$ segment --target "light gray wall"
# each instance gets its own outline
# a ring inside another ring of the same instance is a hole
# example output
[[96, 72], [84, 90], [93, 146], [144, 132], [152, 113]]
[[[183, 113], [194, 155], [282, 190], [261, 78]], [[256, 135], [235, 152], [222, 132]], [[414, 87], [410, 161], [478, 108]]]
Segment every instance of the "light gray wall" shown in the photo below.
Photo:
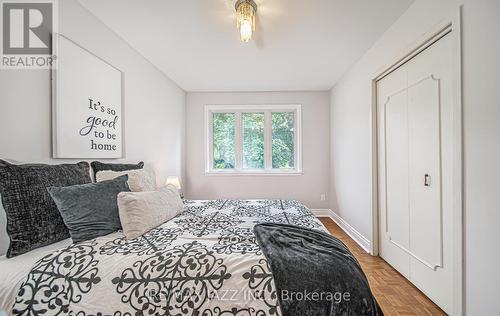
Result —
[[[125, 72], [124, 83], [124, 105], [126, 161], [135, 162], [143, 160], [157, 171], [158, 182], [164, 182], [166, 175], [183, 175], [183, 142], [185, 118], [185, 92], [147, 61], [125, 42], [74, 0], [59, 1], [60, 32]], [[0, 158], [26, 162], [59, 163], [63, 161], [51, 159], [51, 91], [50, 72], [46, 70], [0, 70]], [[0, 218], [0, 234], [5, 234], [5, 220]], [[4, 216], [2, 211], [0, 217]]]
[[[232, 198], [238, 199], [253, 198], [285, 198], [302, 200], [308, 207], [318, 209], [328, 207], [327, 201], [320, 201], [320, 194], [328, 192], [329, 153], [329, 92], [272, 92], [250, 93], [187, 93], [187, 114], [186, 189], [188, 198], [203, 199]], [[207, 104], [211, 105], [234, 104], [302, 104], [302, 119], [303, 175], [271, 175], [267, 176], [259, 175], [234, 176], [224, 175], [205, 175], [204, 164], [204, 108]]]
[[500, 275], [498, 268], [500, 257], [498, 250], [498, 239], [500, 228], [500, 58], [500, 0], [465, 0], [463, 22], [463, 73], [464, 139], [465, 189], [464, 193], [465, 211], [465, 229], [466, 305], [467, 315], [500, 315]]
[[[144, 160], [158, 171], [159, 182], [168, 174], [182, 175], [182, 151], [185, 115], [185, 92], [114, 33], [75, 0], [60, 1], [60, 32], [112, 64], [124, 72], [124, 114], [126, 161]], [[51, 159], [51, 91], [50, 74], [48, 70], [0, 70], [0, 157], [23, 161], [56, 163], [61, 161]]]
[[[499, 87], [500, 77], [500, 42], [497, 34], [500, 29], [500, 0], [465, 0], [463, 11], [463, 95], [464, 117], [465, 219], [465, 267], [466, 315], [500, 315], [500, 275], [497, 268], [500, 256], [496, 250], [500, 220], [500, 91]], [[437, 1], [431, 0], [417, 0], [410, 8], [344, 76], [331, 91], [331, 165], [330, 186], [331, 208], [364, 236], [371, 240], [371, 211], [370, 134], [371, 80], [380, 71], [436, 25], [457, 14], [460, 1], [450, 0]]]

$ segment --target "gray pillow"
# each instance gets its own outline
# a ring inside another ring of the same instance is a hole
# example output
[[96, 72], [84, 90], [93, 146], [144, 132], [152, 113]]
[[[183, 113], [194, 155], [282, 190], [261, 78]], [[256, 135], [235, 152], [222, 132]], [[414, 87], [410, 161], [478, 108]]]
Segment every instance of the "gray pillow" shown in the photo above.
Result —
[[10, 239], [7, 257], [10, 258], [25, 253], [34, 249], [54, 243], [70, 237], [67, 229], [55, 204], [47, 191], [47, 187], [56, 186], [66, 186], [83, 184], [91, 182], [88, 162], [82, 162], [71, 164], [50, 165], [42, 164], [25, 164], [17, 165], [0, 159], [0, 193], [6, 216], [6, 231]]
[[126, 171], [131, 170], [142, 169], [144, 166], [144, 162], [142, 161], [136, 164], [132, 164], [110, 163], [105, 163], [97, 161], [92, 161], [91, 164], [94, 176], [94, 182], [96, 179], [97, 172], [102, 171], [110, 170], [113, 171]]
[[50, 187], [47, 189], [54, 201], [70, 233], [71, 237], [75, 243], [106, 235], [121, 229], [117, 200], [117, 195], [121, 192], [130, 192], [129, 188], [127, 184], [128, 176], [124, 175], [111, 180], [95, 183], [62, 187]]

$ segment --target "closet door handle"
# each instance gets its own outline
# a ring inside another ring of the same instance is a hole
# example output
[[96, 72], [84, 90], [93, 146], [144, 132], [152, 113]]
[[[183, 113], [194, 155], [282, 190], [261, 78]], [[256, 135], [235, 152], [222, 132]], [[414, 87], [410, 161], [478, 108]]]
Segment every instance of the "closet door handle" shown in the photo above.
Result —
[[429, 187], [430, 187], [430, 176], [429, 174], [425, 174], [424, 179], [424, 186]]

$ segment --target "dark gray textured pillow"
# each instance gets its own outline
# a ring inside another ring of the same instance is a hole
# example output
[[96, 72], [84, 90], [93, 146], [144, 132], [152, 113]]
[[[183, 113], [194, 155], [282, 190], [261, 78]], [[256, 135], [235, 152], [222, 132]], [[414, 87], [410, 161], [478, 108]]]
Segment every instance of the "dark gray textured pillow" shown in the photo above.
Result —
[[90, 163], [93, 170], [94, 177], [94, 181], [95, 181], [97, 172], [102, 171], [108, 170], [115, 171], [125, 171], [129, 170], [142, 169], [144, 166], [144, 162], [140, 162], [136, 164], [131, 164], [109, 163], [103, 163], [98, 161], [94, 161]]
[[34, 249], [51, 244], [70, 237], [68, 231], [55, 204], [47, 191], [47, 187], [54, 186], [64, 186], [87, 183], [91, 182], [88, 162], [82, 162], [75, 164], [48, 165], [44, 164], [29, 164], [15, 165], [0, 159], [0, 192], [7, 219], [7, 230], [10, 240], [7, 256], [9, 258], [22, 254]]
[[111, 180], [94, 183], [61, 187], [50, 187], [47, 189], [57, 206], [74, 242], [78, 242], [88, 240], [114, 232], [121, 229], [117, 199], [117, 195], [121, 192], [126, 192], [130, 191], [127, 184], [128, 176], [124, 175]]

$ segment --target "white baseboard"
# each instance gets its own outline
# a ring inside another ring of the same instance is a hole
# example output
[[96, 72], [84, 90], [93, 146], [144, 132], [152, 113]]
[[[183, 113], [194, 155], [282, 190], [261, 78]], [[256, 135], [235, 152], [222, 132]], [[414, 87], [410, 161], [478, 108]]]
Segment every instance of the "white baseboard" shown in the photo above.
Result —
[[311, 211], [315, 216], [320, 217], [326, 217], [330, 218], [350, 237], [363, 249], [368, 253], [370, 253], [371, 245], [370, 241], [360, 233], [353, 227], [347, 222], [337, 214], [330, 209], [311, 209]]
[[313, 214], [317, 217], [329, 217], [330, 219], [332, 211], [329, 209], [310, 209]]

